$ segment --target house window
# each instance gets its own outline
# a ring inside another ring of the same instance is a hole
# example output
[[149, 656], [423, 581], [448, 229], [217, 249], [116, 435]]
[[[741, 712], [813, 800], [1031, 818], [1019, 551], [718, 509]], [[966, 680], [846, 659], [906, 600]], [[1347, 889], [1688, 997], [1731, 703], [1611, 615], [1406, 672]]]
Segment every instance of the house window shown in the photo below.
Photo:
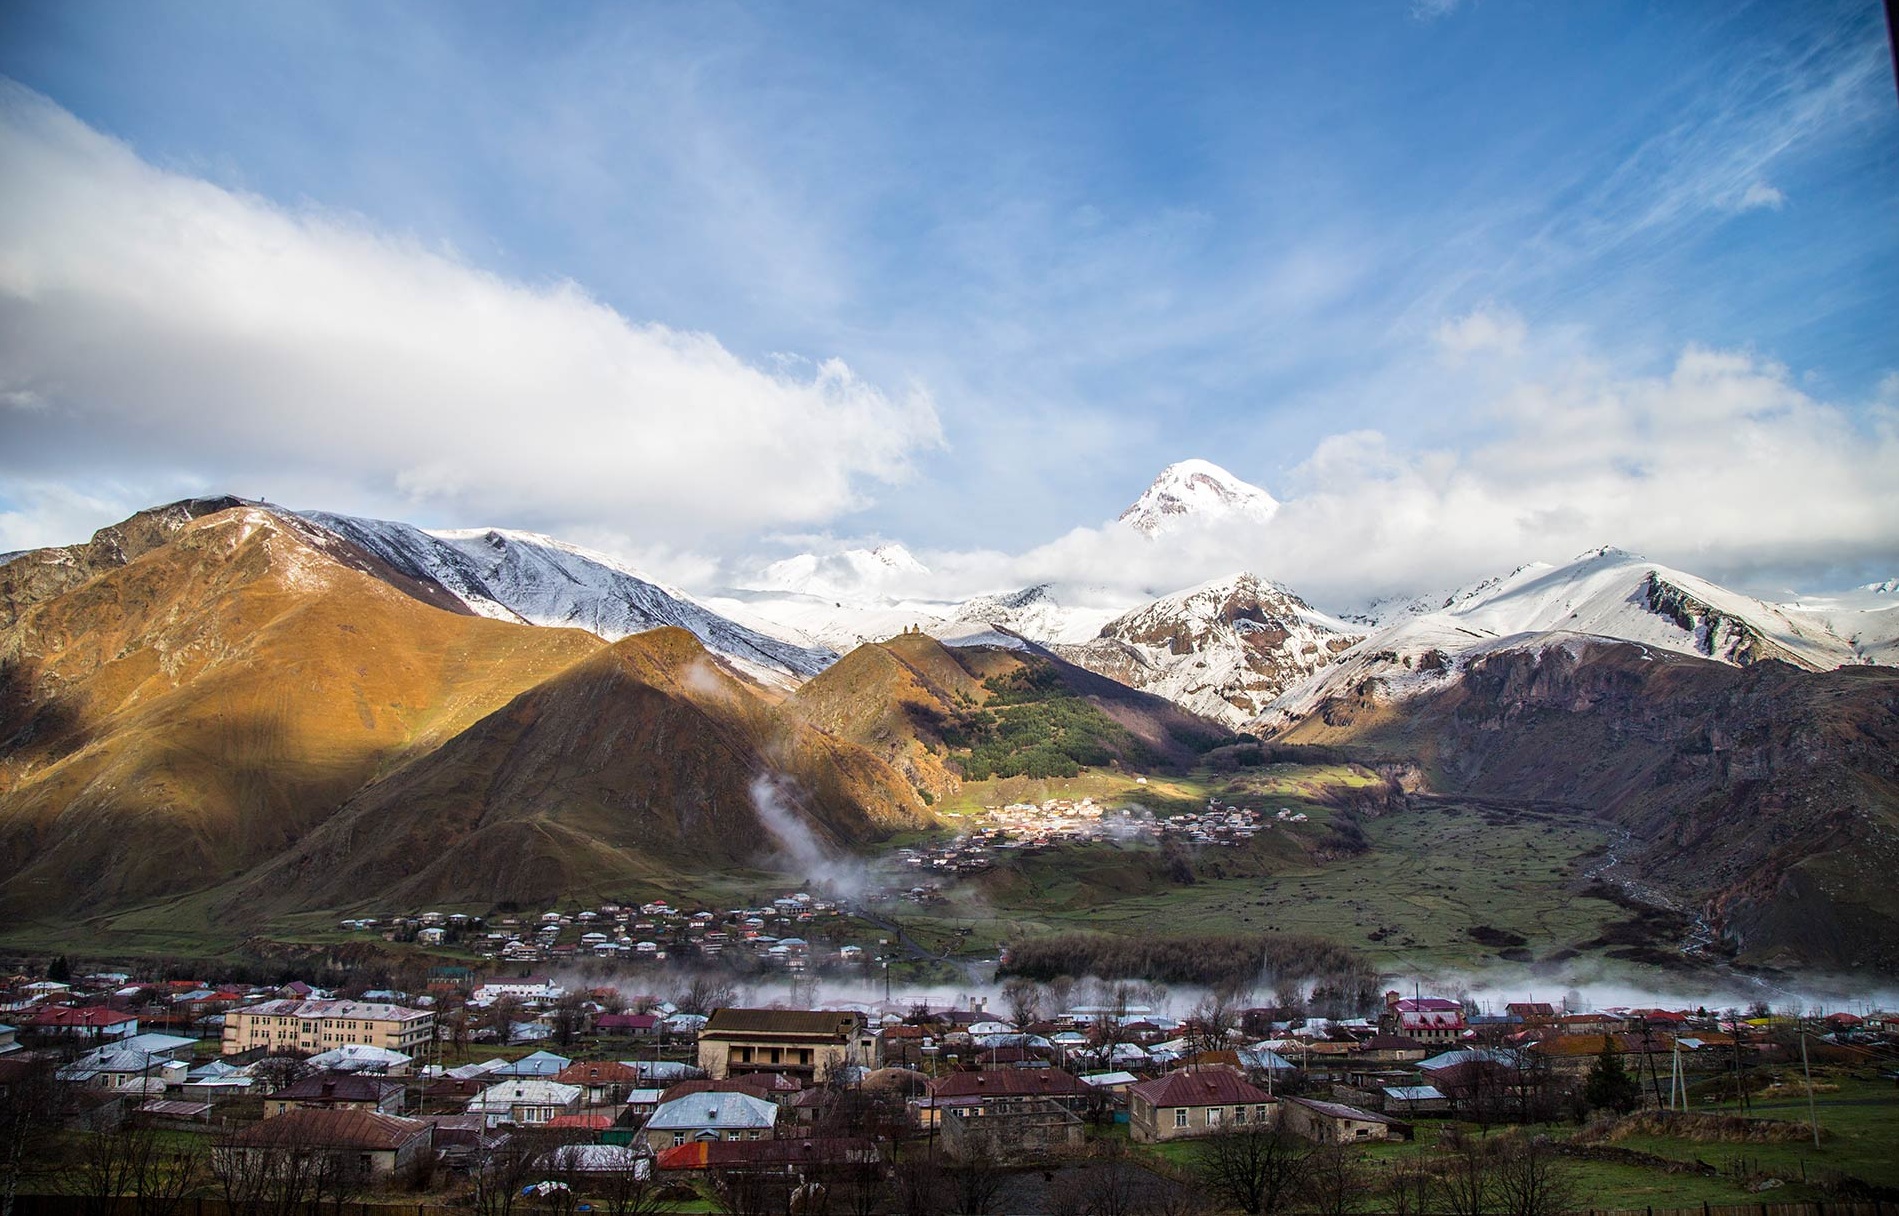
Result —
[[1257, 1107], [1255, 1112], [1256, 1122], [1263, 1123], [1269, 1121], [1269, 1107], [1262, 1104]]
[[677, 1131], [673, 1133], [673, 1145], [676, 1147], [685, 1144], [685, 1134], [681, 1131]]
[[1174, 1126], [1179, 1129], [1188, 1127], [1188, 1112], [1186, 1108], [1176, 1108], [1174, 1112]]
[[1207, 1109], [1207, 1126], [1216, 1128], [1221, 1125], [1223, 1109], [1219, 1107], [1211, 1107]]
[[1247, 1120], [1247, 1112], [1245, 1106], [1236, 1106], [1234, 1112], [1234, 1124], [1244, 1124]]

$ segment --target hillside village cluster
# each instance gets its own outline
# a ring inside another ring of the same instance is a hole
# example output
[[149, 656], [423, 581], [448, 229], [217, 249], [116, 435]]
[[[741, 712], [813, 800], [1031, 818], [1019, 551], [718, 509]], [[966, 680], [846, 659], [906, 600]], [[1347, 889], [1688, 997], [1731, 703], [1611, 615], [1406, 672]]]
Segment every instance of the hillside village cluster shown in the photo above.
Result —
[[[156, 1127], [201, 1139], [212, 1174], [248, 1169], [259, 1187], [282, 1177], [281, 1154], [332, 1164], [325, 1177], [362, 1195], [374, 1190], [562, 1186], [574, 1195], [632, 1182], [692, 1195], [742, 1179], [890, 1186], [900, 1164], [925, 1159], [946, 1169], [1043, 1167], [1082, 1156], [1105, 1134], [1144, 1146], [1273, 1130], [1312, 1144], [1335, 1146], [1410, 1139], [1451, 1119], [1485, 1126], [1581, 1115], [1609, 1058], [1629, 1084], [1628, 1105], [1688, 1109], [1692, 1083], [1799, 1062], [1801, 1047], [1870, 1057], [1899, 1048], [1899, 1014], [1839, 1011], [1794, 1023], [1785, 1017], [1668, 1009], [1567, 1010], [1527, 999], [1487, 1016], [1454, 999], [1388, 992], [1375, 1016], [1334, 1021], [1206, 998], [1183, 1018], [1134, 1002], [1129, 988], [1012, 985], [1006, 1015], [976, 996], [948, 1008], [901, 1000], [834, 1008], [735, 1007], [730, 988], [695, 988], [670, 999], [564, 985], [541, 974], [475, 976], [465, 967], [438, 967], [422, 991], [325, 991], [299, 981], [273, 987], [142, 978], [129, 971], [12, 980], [0, 1005], [0, 1093], [41, 1096], [47, 1121], [69, 1130]], [[786, 906], [787, 915], [824, 915], [816, 900]], [[1072, 991], [1090, 992], [1094, 1004], [1060, 1003]]]
[[[932, 872], [970, 873], [989, 868], [995, 851], [1027, 851], [1104, 840], [1174, 840], [1191, 845], [1242, 846], [1263, 830], [1308, 822], [1308, 814], [1283, 807], [1272, 813], [1209, 801], [1204, 811], [1159, 816], [1139, 807], [1111, 807], [1090, 797], [988, 806], [970, 818], [970, 827], [947, 840], [927, 846], [899, 848], [896, 855], [907, 867]], [[961, 820], [965, 815], [949, 811], [944, 818]]]
[[779, 896], [767, 904], [717, 910], [678, 908], [661, 899], [633, 907], [609, 902], [594, 909], [568, 913], [549, 911], [536, 917], [505, 914], [489, 918], [433, 911], [410, 915], [353, 918], [340, 922], [342, 930], [435, 947], [457, 946], [482, 959], [507, 963], [572, 962], [592, 958], [668, 963], [720, 959], [795, 972], [822, 966], [853, 966], [866, 962], [865, 947], [842, 939], [852, 930], [845, 907], [835, 900], [799, 892]]

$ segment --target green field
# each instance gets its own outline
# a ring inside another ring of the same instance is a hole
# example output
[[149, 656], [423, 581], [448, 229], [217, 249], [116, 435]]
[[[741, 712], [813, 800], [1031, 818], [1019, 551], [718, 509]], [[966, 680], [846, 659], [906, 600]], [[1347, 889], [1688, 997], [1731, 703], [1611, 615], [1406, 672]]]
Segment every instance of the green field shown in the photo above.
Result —
[[[1283, 932], [1316, 934], [1357, 948], [1381, 966], [1426, 959], [1450, 965], [1496, 961], [1514, 935], [1526, 942], [1509, 956], [1526, 962], [1604, 953], [1611, 945], [1589, 945], [1630, 914], [1610, 901], [1581, 893], [1581, 875], [1609, 839], [1602, 827], [1561, 813], [1508, 812], [1432, 804], [1361, 820], [1368, 848], [1353, 857], [1323, 855], [1338, 796], [1371, 784], [1361, 770], [1277, 767], [1231, 779], [1182, 781], [1132, 789], [1198, 809], [1209, 792], [1228, 802], [1272, 811], [1283, 806], [1309, 815], [1306, 824], [1277, 824], [1241, 848], [1206, 846], [1190, 849], [1193, 881], [1185, 884], [1159, 848], [1147, 843], [1078, 845], [1015, 858], [920, 915], [904, 914], [907, 928], [920, 919], [969, 932], [970, 948], [1074, 929], [1132, 933]], [[1047, 792], [985, 789], [979, 795], [992, 805], [998, 797], [1136, 797], [1123, 780], [1095, 778], [1093, 782], [1046, 783]], [[1486, 945], [1470, 935], [1478, 928], [1493, 930]]]
[[[1714, 1168], [1712, 1175], [1694, 1168], [1672, 1171], [1664, 1164], [1643, 1165], [1593, 1161], [1565, 1155], [1561, 1162], [1577, 1189], [1577, 1207], [1632, 1210], [1730, 1204], [1826, 1201], [1837, 1197], [1825, 1187], [1848, 1177], [1876, 1186], [1899, 1186], [1899, 1087], [1864, 1075], [1827, 1078], [1838, 1089], [1815, 1096], [1823, 1142], [1817, 1150], [1808, 1140], [1790, 1144], [1721, 1143], [1660, 1136], [1634, 1136], [1610, 1141], [1615, 1148], [1630, 1149], [1693, 1168], [1698, 1161]], [[1418, 1120], [1414, 1140], [1366, 1146], [1359, 1151], [1371, 1183], [1379, 1184], [1397, 1165], [1434, 1158], [1445, 1120]], [[1808, 1115], [1804, 1096], [1753, 1103], [1754, 1116], [1804, 1123]], [[1176, 1167], [1192, 1167], [1199, 1150], [1190, 1140], [1140, 1149]], [[1529, 1128], [1530, 1133], [1567, 1141], [1579, 1133], [1573, 1125]], [[1748, 1183], [1770, 1175], [1783, 1180], [1782, 1186], [1750, 1191]], [[1732, 1106], [1706, 1106], [1707, 1110], [1740, 1113]]]

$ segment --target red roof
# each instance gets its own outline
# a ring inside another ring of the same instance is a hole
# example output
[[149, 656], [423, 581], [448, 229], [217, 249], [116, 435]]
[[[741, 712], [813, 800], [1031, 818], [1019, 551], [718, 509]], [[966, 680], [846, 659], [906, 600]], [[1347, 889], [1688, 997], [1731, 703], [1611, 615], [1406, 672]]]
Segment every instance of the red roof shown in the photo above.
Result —
[[605, 1114], [564, 1114], [552, 1117], [545, 1125], [550, 1128], [568, 1128], [598, 1131], [610, 1128], [613, 1124], [613, 1117]]
[[74, 1028], [96, 1029], [137, 1021], [135, 1016], [101, 1006], [72, 1007], [68, 1006], [47, 1006], [34, 1011], [26, 1024], [35, 1027]]
[[1266, 1103], [1274, 1100], [1269, 1094], [1246, 1081], [1242, 1074], [1222, 1067], [1211, 1067], [1194, 1070], [1179, 1070], [1154, 1079], [1129, 1086], [1129, 1093], [1158, 1108], [1239, 1105]]
[[688, 1170], [745, 1166], [776, 1166], [805, 1163], [816, 1164], [876, 1160], [878, 1151], [876, 1144], [865, 1138], [782, 1139], [751, 1141], [695, 1141], [663, 1149], [656, 1155], [655, 1164], [659, 1170]]
[[554, 1079], [560, 1083], [585, 1085], [636, 1084], [639, 1079], [638, 1070], [616, 1061], [574, 1063], [561, 1070]]
[[938, 1100], [998, 1097], [1082, 1096], [1090, 1092], [1076, 1077], [1059, 1068], [1040, 1069], [1003, 1069], [952, 1073], [937, 1079], [930, 1087], [931, 1098]]
[[425, 1122], [361, 1110], [298, 1108], [284, 1114], [263, 1120], [234, 1134], [230, 1143], [243, 1148], [301, 1145], [387, 1151], [397, 1149], [415, 1139], [429, 1135], [430, 1125]]
[[603, 1014], [595, 1019], [595, 1030], [651, 1030], [657, 1027], [660, 1018], [652, 1014], [626, 1014]]

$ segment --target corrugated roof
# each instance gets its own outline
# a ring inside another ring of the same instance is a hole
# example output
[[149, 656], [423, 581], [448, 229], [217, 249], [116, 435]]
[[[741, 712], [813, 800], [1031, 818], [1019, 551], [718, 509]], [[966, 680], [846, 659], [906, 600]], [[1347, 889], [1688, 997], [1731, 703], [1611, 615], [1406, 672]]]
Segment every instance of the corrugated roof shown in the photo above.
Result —
[[785, 1035], [845, 1037], [863, 1027], [863, 1015], [857, 1012], [722, 1008], [714, 1011], [702, 1029], [702, 1037], [731, 1034]]
[[646, 1126], [649, 1130], [738, 1129], [764, 1129], [775, 1125], [778, 1109], [772, 1102], [747, 1094], [728, 1092], [696, 1094], [659, 1104]]
[[232, 1136], [232, 1143], [240, 1147], [267, 1147], [288, 1144], [380, 1151], [394, 1150], [429, 1132], [429, 1124], [420, 1121], [363, 1110], [298, 1108], [247, 1127]]
[[1130, 1094], [1155, 1107], [1185, 1107], [1259, 1104], [1273, 1101], [1273, 1097], [1246, 1080], [1239, 1072], [1221, 1066], [1190, 1070], [1180, 1070], [1129, 1087]]

